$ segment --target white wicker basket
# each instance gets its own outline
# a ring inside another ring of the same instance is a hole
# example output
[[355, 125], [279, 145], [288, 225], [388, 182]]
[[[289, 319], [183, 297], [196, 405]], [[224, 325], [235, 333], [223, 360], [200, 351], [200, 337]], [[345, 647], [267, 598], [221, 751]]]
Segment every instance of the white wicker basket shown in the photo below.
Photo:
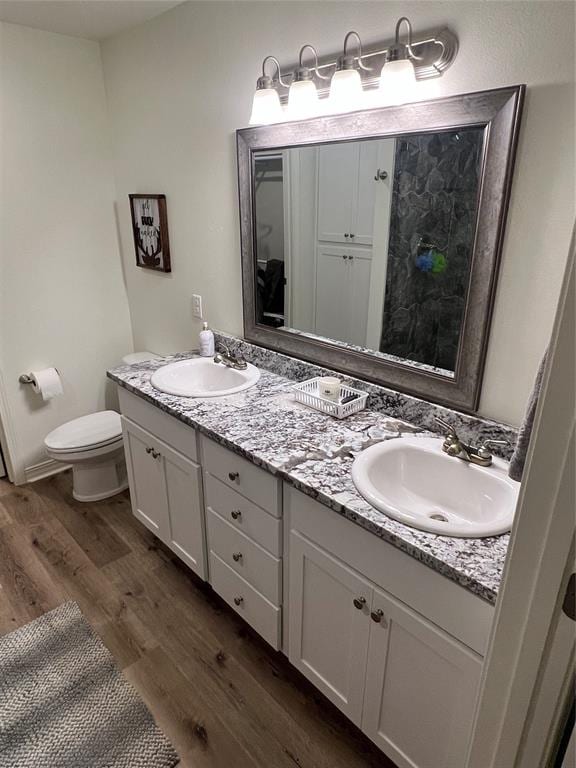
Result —
[[298, 384], [294, 386], [295, 396], [297, 401], [336, 418], [342, 419], [360, 411], [364, 409], [366, 405], [368, 394], [345, 385], [341, 384], [340, 389], [340, 399], [350, 395], [358, 395], [355, 399], [345, 404], [330, 400], [322, 396], [319, 391], [319, 383], [320, 378], [317, 377]]

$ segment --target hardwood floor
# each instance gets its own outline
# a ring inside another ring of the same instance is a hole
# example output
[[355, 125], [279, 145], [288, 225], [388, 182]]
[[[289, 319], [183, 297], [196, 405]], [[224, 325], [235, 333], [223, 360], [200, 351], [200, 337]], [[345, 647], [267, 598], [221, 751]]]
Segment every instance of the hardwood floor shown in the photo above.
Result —
[[68, 600], [75, 599], [180, 754], [182, 768], [394, 768], [393, 764], [277, 653], [245, 625], [205, 584], [196, 577], [132, 516], [127, 492], [103, 503], [80, 504], [71, 497], [71, 477], [66, 473], [26, 486], [16, 487], [0, 480], [0, 635], [9, 632]]

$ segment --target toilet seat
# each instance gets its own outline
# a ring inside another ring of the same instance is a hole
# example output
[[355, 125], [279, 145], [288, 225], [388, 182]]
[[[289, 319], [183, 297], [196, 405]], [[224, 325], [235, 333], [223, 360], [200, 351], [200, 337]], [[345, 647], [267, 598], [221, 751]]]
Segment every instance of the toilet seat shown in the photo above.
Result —
[[86, 415], [65, 423], [48, 434], [44, 441], [47, 449], [54, 454], [67, 455], [65, 454], [87, 452], [121, 443], [122, 439], [122, 432], [120, 416], [117, 412], [109, 410]]

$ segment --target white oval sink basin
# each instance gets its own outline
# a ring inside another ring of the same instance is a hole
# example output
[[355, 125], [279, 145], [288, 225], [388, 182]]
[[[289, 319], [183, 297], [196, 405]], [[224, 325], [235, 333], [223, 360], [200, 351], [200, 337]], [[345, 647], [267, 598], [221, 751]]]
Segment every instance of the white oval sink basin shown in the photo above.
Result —
[[260, 371], [255, 366], [248, 364], [246, 370], [238, 370], [228, 367], [221, 363], [214, 363], [213, 358], [191, 358], [166, 365], [158, 369], [151, 377], [151, 384], [157, 389], [167, 394], [185, 397], [214, 397], [230, 395], [247, 389], [253, 386], [260, 377]]
[[457, 537], [483, 537], [499, 535], [511, 530], [520, 484], [509, 478], [507, 474], [508, 463], [495, 457], [490, 467], [480, 467], [442, 453], [442, 439], [409, 436], [383, 442], [369, 447], [355, 459], [352, 469], [353, 481], [360, 494], [372, 505], [392, 518], [412, 527], [442, 535]]

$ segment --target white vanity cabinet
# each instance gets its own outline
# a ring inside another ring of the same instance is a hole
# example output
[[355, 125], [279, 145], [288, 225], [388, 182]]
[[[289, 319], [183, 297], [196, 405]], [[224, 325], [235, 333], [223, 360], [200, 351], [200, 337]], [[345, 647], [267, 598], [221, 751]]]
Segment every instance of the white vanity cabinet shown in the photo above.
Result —
[[201, 469], [197, 459], [196, 432], [129, 393], [121, 392], [122, 426], [133, 514], [169, 547], [201, 578], [207, 579], [202, 483]]
[[165, 543], [275, 649], [283, 649], [292, 663], [394, 761], [398, 768], [462, 768], [473, 719], [473, 710], [494, 612], [493, 606], [430, 568], [244, 458], [131, 393], [120, 389], [119, 395], [133, 511], [135, 516]]
[[[401, 768], [462, 768], [473, 718], [473, 711], [493, 609], [478, 598], [361, 529], [289, 486], [285, 486], [285, 507], [289, 578], [287, 588], [289, 615], [286, 631], [289, 660], [356, 724]], [[456, 636], [446, 631], [444, 617], [453, 614], [450, 629]]]
[[206, 503], [207, 534], [209, 557], [210, 582], [215, 591], [265, 639], [277, 650], [281, 647], [282, 592], [281, 521], [282, 508], [281, 485], [279, 479], [219, 444], [202, 435], [201, 444]]

